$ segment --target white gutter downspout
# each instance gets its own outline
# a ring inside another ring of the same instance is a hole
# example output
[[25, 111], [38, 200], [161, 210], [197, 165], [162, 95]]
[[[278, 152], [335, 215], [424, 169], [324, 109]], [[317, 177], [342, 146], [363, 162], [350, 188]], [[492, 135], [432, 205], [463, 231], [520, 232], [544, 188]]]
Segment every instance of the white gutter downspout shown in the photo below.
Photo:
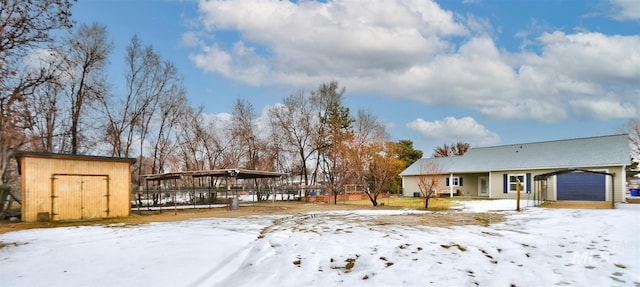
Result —
[[453, 198], [453, 183], [452, 181], [453, 177], [453, 173], [451, 173], [450, 176], [449, 180], [450, 192], [450, 198]]

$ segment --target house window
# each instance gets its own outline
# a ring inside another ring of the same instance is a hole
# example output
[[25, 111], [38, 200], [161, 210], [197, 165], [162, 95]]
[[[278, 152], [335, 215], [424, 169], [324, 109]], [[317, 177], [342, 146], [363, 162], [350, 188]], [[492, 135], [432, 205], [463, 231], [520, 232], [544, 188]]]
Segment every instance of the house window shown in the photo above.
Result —
[[446, 186], [462, 186], [462, 178], [458, 177], [447, 177], [446, 180]]
[[509, 174], [508, 177], [508, 192], [512, 193], [516, 193], [517, 191], [517, 187], [518, 181], [520, 184], [520, 191], [523, 192], [527, 190], [526, 185], [527, 184], [526, 179], [526, 175], [524, 174]]

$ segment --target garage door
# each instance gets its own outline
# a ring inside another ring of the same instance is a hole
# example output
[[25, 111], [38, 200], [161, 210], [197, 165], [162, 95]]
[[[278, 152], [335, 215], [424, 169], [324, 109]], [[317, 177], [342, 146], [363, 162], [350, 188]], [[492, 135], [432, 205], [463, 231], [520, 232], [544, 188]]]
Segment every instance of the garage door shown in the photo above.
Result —
[[557, 176], [557, 200], [595, 201], [605, 201], [606, 184], [605, 175], [585, 172], [574, 172], [572, 173], [563, 174]]

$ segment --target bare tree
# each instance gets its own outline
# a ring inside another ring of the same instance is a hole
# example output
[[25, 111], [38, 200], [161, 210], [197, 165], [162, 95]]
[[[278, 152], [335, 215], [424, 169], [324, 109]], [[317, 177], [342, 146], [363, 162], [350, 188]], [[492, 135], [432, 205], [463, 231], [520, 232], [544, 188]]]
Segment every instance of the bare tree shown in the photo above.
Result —
[[[135, 140], [139, 140], [140, 155], [142, 155], [143, 144], [149, 131], [150, 122], [156, 115], [157, 110], [164, 108], [159, 103], [163, 97], [174, 98], [183, 93], [182, 82], [174, 65], [169, 62], [163, 62], [151, 46], [143, 47], [138, 37], [133, 36], [127, 50], [125, 61], [127, 69], [125, 73], [126, 93], [124, 97], [110, 98], [102, 97], [101, 102], [107, 117], [106, 126], [105, 141], [111, 145], [111, 156], [129, 157]], [[162, 119], [164, 115], [160, 115], [158, 118]]]
[[180, 151], [183, 165], [185, 170], [202, 170], [206, 168], [207, 150], [204, 143], [209, 136], [206, 129], [206, 124], [203, 119], [202, 108], [195, 110], [188, 108], [186, 112], [180, 117], [178, 137], [179, 138], [179, 142], [178, 146]]
[[[18, 61], [28, 54], [32, 53], [35, 48], [42, 48], [42, 44], [47, 45], [53, 42], [51, 32], [61, 29], [70, 29], [73, 24], [71, 17], [71, 6], [72, 1], [66, 0], [41, 0], [37, 1], [29, 0], [0, 0], [0, 44], [0, 79], [4, 79], [11, 78], [17, 75], [16, 70], [17, 66], [15, 61]], [[2, 92], [4, 93], [13, 89], [7, 86], [2, 86]]]
[[301, 176], [305, 185], [310, 184], [308, 164], [312, 155], [317, 151], [317, 147], [314, 143], [314, 132], [317, 125], [317, 119], [314, 115], [310, 98], [302, 92], [291, 95], [284, 99], [283, 105], [276, 105], [268, 111], [273, 138], [279, 140], [274, 142], [281, 143], [282, 148], [277, 149], [293, 154], [297, 159], [294, 164], [295, 168], [292, 173]]
[[[230, 125], [231, 136], [233, 140], [232, 144], [238, 147], [242, 152], [243, 156], [242, 165], [244, 168], [251, 169], [265, 168], [263, 154], [267, 145], [258, 133], [257, 120], [253, 107], [250, 102], [244, 99], [238, 99], [234, 107], [232, 114], [232, 118]], [[266, 194], [261, 192], [259, 187], [260, 182], [255, 178], [253, 182], [256, 187], [255, 191], [258, 202], [266, 198]]]
[[28, 115], [24, 109], [25, 105], [20, 104], [33, 94], [35, 88], [51, 79], [52, 75], [43, 70], [23, 71], [26, 57], [40, 48], [47, 48], [54, 41], [50, 34], [55, 30], [72, 28], [72, 23], [70, 10], [72, 1], [64, 0], [42, 0], [38, 1], [24, 0], [0, 0], [0, 159], [0, 185], [5, 184], [9, 179], [9, 167], [15, 150], [21, 147], [26, 141], [23, 131], [28, 127]]
[[220, 132], [224, 129], [219, 129], [217, 123], [211, 120], [205, 122], [205, 126], [203, 128], [203, 134], [200, 139], [205, 150], [206, 159], [207, 165], [209, 169], [226, 168], [231, 167], [229, 161], [225, 161], [225, 153], [228, 147], [227, 141], [224, 141], [224, 135]]
[[167, 93], [162, 95], [159, 100], [159, 111], [156, 113], [154, 129], [152, 141], [153, 149], [151, 153], [152, 160], [151, 173], [160, 173], [165, 171], [165, 167], [175, 150], [177, 150], [177, 142], [175, 134], [181, 118], [193, 111], [188, 106], [188, 102], [185, 96], [184, 91], [181, 86], [173, 86], [181, 88], [177, 91], [171, 90]]
[[425, 161], [420, 164], [420, 172], [417, 179], [418, 186], [422, 196], [425, 200], [425, 208], [429, 208], [429, 200], [437, 194], [437, 189], [441, 184], [443, 176], [442, 175], [442, 171], [438, 164], [434, 161]]
[[69, 133], [68, 120], [64, 111], [68, 110], [68, 103], [64, 97], [64, 83], [60, 72], [56, 68], [61, 64], [60, 57], [54, 52], [46, 52], [38, 57], [39, 67], [34, 68], [45, 71], [47, 74], [52, 75], [51, 79], [38, 86], [33, 89], [33, 94], [23, 102], [25, 111], [27, 109], [25, 120], [28, 122], [24, 131], [27, 138], [31, 139], [24, 148], [37, 151], [54, 152], [60, 152], [69, 150], [68, 131]]
[[108, 57], [112, 49], [112, 45], [107, 39], [107, 33], [106, 26], [95, 23], [90, 26], [82, 23], [75, 32], [67, 41], [67, 49], [64, 54], [65, 63], [62, 69], [66, 74], [67, 97], [70, 102], [69, 107], [69, 111], [70, 129], [69, 133], [71, 142], [71, 154], [78, 154], [80, 145], [80, 139], [84, 136], [82, 126], [84, 124], [83, 117], [86, 116], [87, 109], [91, 107], [99, 98], [105, 97], [107, 89], [106, 81], [104, 75], [104, 70], [108, 62]]
[[626, 173], [627, 177], [633, 177], [640, 173], [640, 169], [638, 167], [640, 163], [640, 120], [636, 119], [631, 119], [624, 128], [621, 128], [622, 132], [627, 133], [629, 137], [630, 155], [631, 160], [630, 164], [626, 166]]
[[628, 123], [626, 131], [629, 135], [631, 154], [632, 158], [637, 162], [640, 162], [640, 120], [636, 119], [631, 119]]
[[256, 124], [255, 122], [257, 117], [251, 103], [244, 99], [238, 99], [233, 109], [232, 115], [232, 119], [230, 128], [232, 137], [237, 140], [237, 144], [246, 152], [244, 159], [243, 167], [249, 169], [257, 169], [260, 153], [258, 149], [260, 139], [258, 136]]

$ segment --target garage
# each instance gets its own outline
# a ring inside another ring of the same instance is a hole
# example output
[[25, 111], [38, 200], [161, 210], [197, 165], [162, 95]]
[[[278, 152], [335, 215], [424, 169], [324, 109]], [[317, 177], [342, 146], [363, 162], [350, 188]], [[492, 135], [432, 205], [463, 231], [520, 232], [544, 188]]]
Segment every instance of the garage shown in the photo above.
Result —
[[585, 172], [573, 172], [571, 173], [558, 174], [557, 179], [557, 200], [589, 201], [606, 201], [606, 179], [605, 174]]

